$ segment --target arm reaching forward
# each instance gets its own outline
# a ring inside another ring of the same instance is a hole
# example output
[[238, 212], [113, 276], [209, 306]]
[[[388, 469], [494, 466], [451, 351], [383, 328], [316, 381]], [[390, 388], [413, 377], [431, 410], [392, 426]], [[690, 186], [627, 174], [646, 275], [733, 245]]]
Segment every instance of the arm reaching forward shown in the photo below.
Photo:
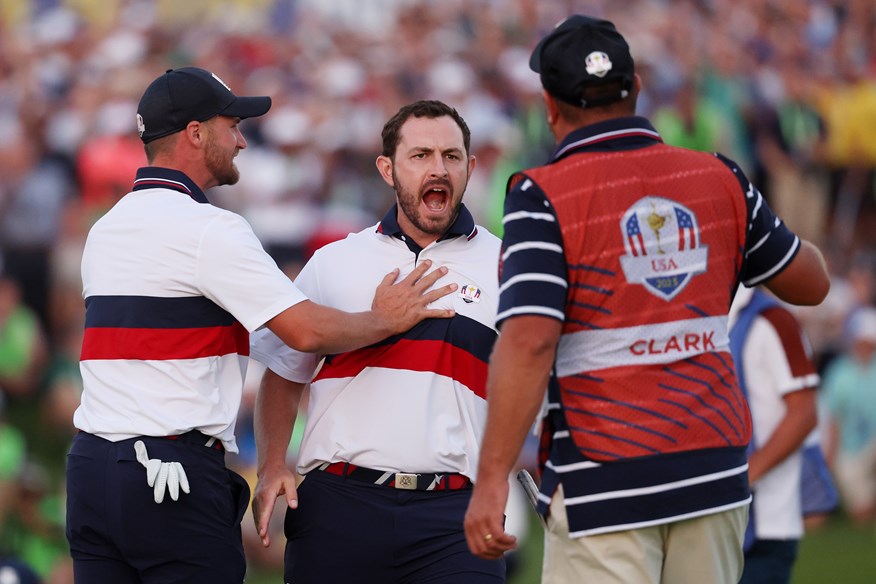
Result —
[[349, 351], [372, 344], [394, 334], [404, 332], [426, 318], [446, 318], [454, 316], [454, 311], [449, 309], [430, 309], [427, 305], [456, 290], [456, 284], [449, 284], [434, 290], [429, 290], [436, 281], [447, 273], [447, 268], [442, 267], [426, 273], [431, 264], [430, 260], [424, 260], [406, 277], [398, 283], [394, 283], [400, 273], [398, 269], [386, 275], [378, 287], [370, 311], [354, 313], [349, 313], [308, 301], [301, 302], [287, 309], [266, 323], [267, 327], [291, 347], [299, 351], [332, 354]]
[[557, 343], [561, 333], [561, 323], [555, 319], [539, 316], [517, 316], [508, 319], [503, 326], [491, 357], [487, 389], [489, 409], [476, 482], [464, 522], [467, 542], [473, 554], [486, 559], [498, 559], [503, 553], [516, 547], [516, 538], [504, 531], [503, 523], [509, 488], [507, 477], [517, 460], [525, 439], [542, 403], [555, 357]]

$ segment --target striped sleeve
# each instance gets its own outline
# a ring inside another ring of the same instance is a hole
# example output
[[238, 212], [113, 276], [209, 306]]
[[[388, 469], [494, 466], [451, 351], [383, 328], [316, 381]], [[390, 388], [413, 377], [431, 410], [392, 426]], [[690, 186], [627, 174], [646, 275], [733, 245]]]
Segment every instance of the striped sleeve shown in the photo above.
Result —
[[504, 232], [502, 245], [499, 306], [497, 320], [497, 328], [506, 318], [521, 315], [539, 315], [551, 317], [563, 321], [568, 281], [561, 233], [555, 212], [541, 189], [525, 175], [511, 189], [506, 197], [503, 224]]
[[760, 192], [747, 178], [739, 166], [719, 153], [717, 157], [732, 170], [744, 193], [748, 215], [746, 240], [742, 270], [740, 278], [745, 286], [752, 287], [765, 282], [779, 273], [790, 264], [800, 248], [800, 240], [773, 212]]

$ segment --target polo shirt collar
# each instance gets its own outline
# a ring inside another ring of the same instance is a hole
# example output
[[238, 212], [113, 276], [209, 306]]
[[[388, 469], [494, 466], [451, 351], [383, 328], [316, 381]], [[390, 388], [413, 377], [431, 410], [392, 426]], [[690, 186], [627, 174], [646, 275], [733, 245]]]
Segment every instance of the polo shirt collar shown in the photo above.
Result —
[[559, 145], [552, 158], [552, 162], [556, 161], [573, 152], [592, 151], [626, 150], [649, 146], [663, 141], [660, 135], [646, 118], [638, 116], [631, 116], [602, 121], [576, 129], [569, 134]]
[[157, 188], [173, 190], [186, 194], [199, 203], [209, 203], [205, 194], [185, 173], [172, 169], [151, 166], [138, 168], [134, 182], [133, 191]]
[[[438, 241], [448, 239], [459, 236], [464, 236], [469, 240], [477, 235], [477, 228], [475, 224], [474, 218], [464, 204], [460, 206], [459, 213], [456, 219], [446, 232], [440, 237]], [[377, 232], [385, 235], [389, 235], [400, 239], [404, 234], [397, 221], [398, 208], [398, 204], [394, 204], [387, 212], [377, 227]]]

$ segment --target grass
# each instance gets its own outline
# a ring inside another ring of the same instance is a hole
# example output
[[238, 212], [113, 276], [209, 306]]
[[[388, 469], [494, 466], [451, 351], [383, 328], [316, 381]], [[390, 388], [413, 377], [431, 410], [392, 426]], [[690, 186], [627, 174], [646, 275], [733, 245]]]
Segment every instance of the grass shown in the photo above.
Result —
[[[802, 541], [791, 584], [876, 584], [876, 528], [864, 529], [854, 527], [844, 516], [838, 515], [829, 520], [819, 531], [806, 535]], [[538, 584], [540, 580], [542, 546], [541, 527], [534, 518], [530, 534], [521, 550], [518, 568], [509, 580], [507, 584]], [[247, 579], [247, 584], [282, 584], [282, 572], [254, 572]]]
[[818, 531], [806, 535], [802, 541], [791, 584], [876, 584], [876, 531], [873, 526], [867, 529], [855, 527], [845, 517], [837, 515], [831, 518], [825, 526]]

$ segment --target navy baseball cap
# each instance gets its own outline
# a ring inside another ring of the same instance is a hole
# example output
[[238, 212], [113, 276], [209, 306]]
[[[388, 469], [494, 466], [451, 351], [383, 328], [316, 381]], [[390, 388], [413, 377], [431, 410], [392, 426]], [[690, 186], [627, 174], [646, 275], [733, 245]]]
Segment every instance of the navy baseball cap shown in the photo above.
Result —
[[[634, 74], [634, 62], [627, 43], [612, 22], [583, 15], [573, 15], [560, 22], [553, 31], [540, 41], [533, 51], [529, 64], [531, 69], [540, 74], [542, 86], [548, 93], [565, 102], [581, 107], [589, 107], [611, 103], [626, 98], [633, 86]], [[618, 93], [601, 94], [585, 100], [585, 89], [608, 84], [619, 83]]]
[[197, 67], [185, 67], [168, 70], [149, 85], [140, 100], [137, 112], [137, 124], [140, 137], [144, 143], [181, 131], [192, 121], [206, 121], [219, 114], [240, 119], [261, 116], [271, 108], [271, 98], [266, 96], [252, 97], [237, 97], [216, 74]]

